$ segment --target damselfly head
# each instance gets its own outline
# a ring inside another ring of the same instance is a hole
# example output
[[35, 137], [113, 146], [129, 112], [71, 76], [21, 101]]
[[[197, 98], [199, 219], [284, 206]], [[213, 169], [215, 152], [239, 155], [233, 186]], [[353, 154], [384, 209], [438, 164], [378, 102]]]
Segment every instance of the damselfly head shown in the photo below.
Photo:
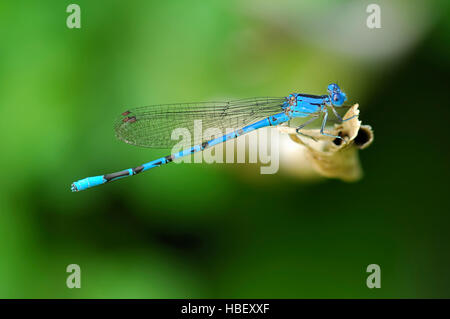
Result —
[[347, 99], [346, 94], [343, 92], [342, 92], [340, 88], [337, 84], [333, 83], [328, 85], [328, 90], [330, 101], [333, 106], [342, 106], [343, 104]]
[[337, 83], [332, 83], [330, 84], [329, 84], [327, 89], [329, 93], [338, 92], [342, 91], [341, 90]]

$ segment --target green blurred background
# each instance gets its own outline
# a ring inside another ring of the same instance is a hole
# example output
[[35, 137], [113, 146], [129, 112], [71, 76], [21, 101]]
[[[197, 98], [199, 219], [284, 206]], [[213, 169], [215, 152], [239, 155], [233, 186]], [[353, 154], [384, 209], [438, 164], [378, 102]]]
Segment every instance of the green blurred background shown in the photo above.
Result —
[[[450, 69], [449, 60], [450, 27], [448, 1], [372, 1], [381, 5], [382, 29], [366, 28], [368, 1], [271, 1], [243, 0], [221, 1], [75, 1], [81, 8], [81, 29], [66, 28], [68, 1], [1, 1], [0, 8], [0, 97], [2, 140], [0, 199], [0, 298], [339, 298], [450, 297], [449, 214], [448, 188], [449, 174], [448, 122], [450, 118], [448, 98]], [[77, 179], [132, 167], [168, 154], [168, 150], [140, 149], [115, 140], [112, 125], [116, 116], [128, 107], [152, 104], [260, 96], [285, 96], [292, 92], [324, 94], [327, 84], [338, 80], [352, 102], [360, 103], [362, 121], [375, 129], [375, 144], [360, 153], [365, 175], [359, 183], [348, 183], [326, 179], [305, 180], [283, 169], [276, 175], [260, 175], [258, 164], [169, 165], [135, 177], [78, 193], [70, 193], [70, 183]], [[66, 266], [73, 263], [81, 265], [82, 289], [66, 288]], [[381, 289], [366, 288], [366, 266], [373, 263], [381, 265]]]

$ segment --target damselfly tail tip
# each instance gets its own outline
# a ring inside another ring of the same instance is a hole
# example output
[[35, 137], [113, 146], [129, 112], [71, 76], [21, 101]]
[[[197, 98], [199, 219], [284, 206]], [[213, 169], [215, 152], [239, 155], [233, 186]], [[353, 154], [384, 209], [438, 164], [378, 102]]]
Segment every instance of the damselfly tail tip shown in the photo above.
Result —
[[107, 182], [106, 178], [105, 180], [102, 174], [101, 176], [97, 176], [89, 177], [76, 181], [72, 183], [71, 188], [72, 192], [77, 192], [85, 190], [92, 187], [100, 185]]
[[78, 191], [77, 187], [75, 183], [72, 183], [71, 186], [71, 191], [73, 192], [77, 192]]

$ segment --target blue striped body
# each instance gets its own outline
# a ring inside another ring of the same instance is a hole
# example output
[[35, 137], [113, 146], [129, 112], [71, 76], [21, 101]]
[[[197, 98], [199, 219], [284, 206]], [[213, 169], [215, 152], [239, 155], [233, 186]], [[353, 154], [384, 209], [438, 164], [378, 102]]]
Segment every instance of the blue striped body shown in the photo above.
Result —
[[137, 167], [128, 169], [115, 173], [86, 178], [72, 183], [72, 191], [80, 191], [95, 186], [129, 176], [135, 175], [142, 172], [171, 162], [176, 159], [198, 152], [202, 151], [206, 148], [215, 146], [222, 143], [263, 127], [276, 126], [298, 117], [309, 117], [314, 114], [318, 114], [324, 111], [327, 106], [341, 106], [343, 102], [346, 98], [344, 93], [337, 94], [336, 84], [330, 84], [328, 91], [334, 93], [327, 95], [313, 95], [293, 93], [288, 96], [285, 101], [280, 107], [280, 112], [234, 131], [219, 137], [183, 150], [177, 153], [157, 159]]

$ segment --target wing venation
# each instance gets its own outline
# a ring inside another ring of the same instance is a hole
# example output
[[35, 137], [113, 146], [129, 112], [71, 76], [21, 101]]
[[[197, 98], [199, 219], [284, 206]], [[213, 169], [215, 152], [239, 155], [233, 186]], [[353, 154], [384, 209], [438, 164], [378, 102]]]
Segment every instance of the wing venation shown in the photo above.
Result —
[[156, 148], [170, 148], [180, 141], [171, 139], [172, 132], [178, 128], [184, 128], [190, 131], [191, 137], [191, 146], [205, 142], [202, 134], [194, 134], [194, 130], [198, 133], [210, 128], [217, 128], [225, 133], [225, 129], [237, 129], [268, 116], [272, 115], [281, 111], [284, 98], [275, 98], [265, 97], [263, 98], [253, 98], [221, 102], [183, 103], [147, 106], [131, 109], [123, 113], [115, 122], [115, 130], [117, 138], [127, 143], [138, 146]]

